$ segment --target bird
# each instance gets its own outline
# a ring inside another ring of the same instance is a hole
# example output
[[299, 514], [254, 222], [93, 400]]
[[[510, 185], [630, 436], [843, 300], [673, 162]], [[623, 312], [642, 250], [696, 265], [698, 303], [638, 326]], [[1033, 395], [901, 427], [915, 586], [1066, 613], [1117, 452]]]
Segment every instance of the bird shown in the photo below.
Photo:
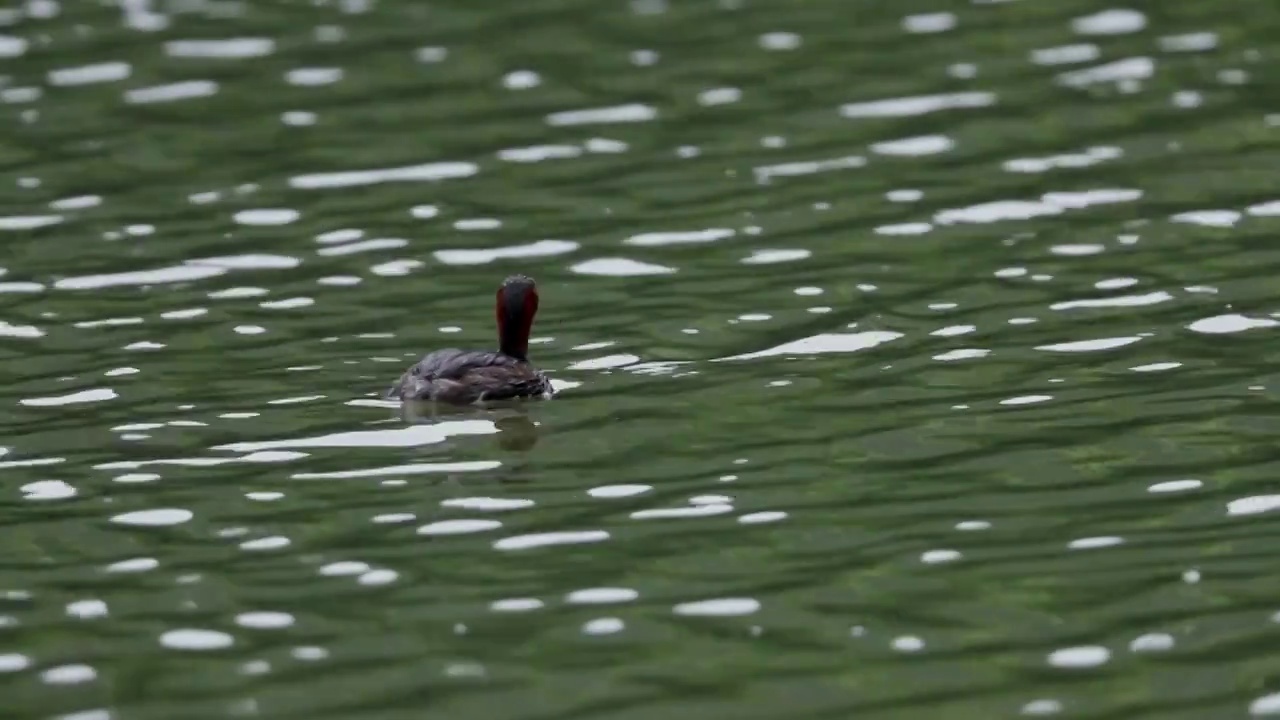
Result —
[[528, 356], [529, 337], [539, 303], [535, 280], [523, 274], [515, 274], [506, 278], [497, 290], [495, 311], [499, 342], [498, 351], [442, 349], [427, 354], [405, 372], [385, 393], [385, 398], [406, 401], [433, 401], [457, 405], [516, 399], [550, 398], [556, 393], [547, 376], [530, 363]]

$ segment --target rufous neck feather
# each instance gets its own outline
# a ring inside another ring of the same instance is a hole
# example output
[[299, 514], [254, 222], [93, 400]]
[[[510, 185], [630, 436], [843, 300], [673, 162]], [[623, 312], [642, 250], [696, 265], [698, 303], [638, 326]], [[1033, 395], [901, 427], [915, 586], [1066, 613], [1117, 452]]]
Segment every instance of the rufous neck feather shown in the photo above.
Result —
[[496, 315], [499, 337], [499, 349], [504, 354], [521, 359], [527, 359], [529, 337], [538, 305], [536, 290], [532, 289], [503, 287], [497, 292]]

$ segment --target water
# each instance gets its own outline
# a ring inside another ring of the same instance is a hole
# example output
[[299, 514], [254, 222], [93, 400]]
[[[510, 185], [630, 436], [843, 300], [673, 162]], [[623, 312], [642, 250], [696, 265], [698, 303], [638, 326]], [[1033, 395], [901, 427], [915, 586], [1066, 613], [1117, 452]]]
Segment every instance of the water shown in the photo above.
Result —
[[[7, 718], [341, 717], [348, 718], [951, 717], [1248, 717], [1280, 713], [1274, 461], [1277, 186], [1274, 11], [1261, 0], [1213, 4], [1136, 2], [811, 3], [544, 0], [519, 4], [344, 2], [280, 5], [204, 0], [102, 4], [29, 0], [0, 12], [0, 349], [4, 546], [0, 576], [0, 678]], [[539, 279], [543, 298], [533, 355], [564, 390], [553, 403], [406, 418], [377, 396], [417, 354], [442, 345], [490, 346], [492, 292], [504, 275], [519, 269]]]

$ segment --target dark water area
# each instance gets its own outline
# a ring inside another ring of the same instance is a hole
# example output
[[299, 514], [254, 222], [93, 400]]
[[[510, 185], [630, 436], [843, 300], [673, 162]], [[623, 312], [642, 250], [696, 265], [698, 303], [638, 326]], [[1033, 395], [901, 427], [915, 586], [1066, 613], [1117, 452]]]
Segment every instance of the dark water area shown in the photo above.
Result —
[[[545, 719], [734, 718], [1243, 718], [1280, 715], [1280, 419], [1280, 244], [1280, 5], [1273, 2], [694, 0], [471, 2], [159, 0], [23, 1], [0, 7], [0, 671], [2, 720], [169, 720], [173, 718]], [[561, 390], [549, 403], [408, 413], [380, 394], [416, 356], [438, 347], [493, 347], [493, 291], [513, 271], [536, 277], [542, 298], [531, 355]]]

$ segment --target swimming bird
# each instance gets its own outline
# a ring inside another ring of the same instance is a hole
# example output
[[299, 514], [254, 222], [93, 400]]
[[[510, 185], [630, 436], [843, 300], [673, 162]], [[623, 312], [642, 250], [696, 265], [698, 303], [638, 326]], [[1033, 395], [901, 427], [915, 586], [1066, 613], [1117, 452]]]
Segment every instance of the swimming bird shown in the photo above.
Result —
[[386, 397], [404, 400], [426, 400], [457, 404], [525, 398], [547, 398], [555, 394], [550, 379], [528, 361], [529, 337], [539, 303], [535, 281], [524, 275], [516, 274], [506, 278], [497, 292], [495, 310], [499, 341], [498, 351], [466, 351], [452, 348], [437, 350], [425, 356], [405, 372], [386, 393]]

